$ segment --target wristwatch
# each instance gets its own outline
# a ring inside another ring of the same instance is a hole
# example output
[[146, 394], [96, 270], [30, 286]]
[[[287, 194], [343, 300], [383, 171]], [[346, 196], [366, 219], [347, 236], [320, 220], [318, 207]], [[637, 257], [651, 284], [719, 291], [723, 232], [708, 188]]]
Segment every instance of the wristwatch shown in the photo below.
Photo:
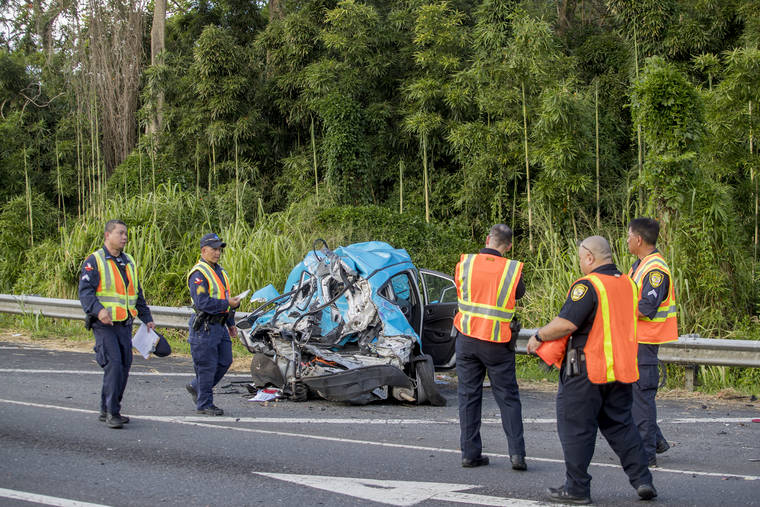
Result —
[[539, 343], [543, 343], [543, 340], [539, 337], [538, 332], [539, 331], [536, 331], [533, 336]]

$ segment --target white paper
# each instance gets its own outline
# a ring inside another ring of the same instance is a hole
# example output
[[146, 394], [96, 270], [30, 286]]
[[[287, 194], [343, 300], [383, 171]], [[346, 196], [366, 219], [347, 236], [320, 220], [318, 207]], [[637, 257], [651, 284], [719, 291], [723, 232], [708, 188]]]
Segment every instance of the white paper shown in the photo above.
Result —
[[154, 349], [155, 345], [159, 339], [158, 335], [150, 329], [143, 323], [138, 330], [132, 339], [132, 345], [144, 358], [148, 359], [150, 354]]
[[248, 289], [236, 296], [236, 298], [241, 299], [241, 300], [248, 295], [251, 291], [252, 290]]
[[278, 389], [270, 388], [259, 390], [256, 395], [248, 400], [249, 401], [263, 402], [275, 400], [279, 397], [281, 391]]

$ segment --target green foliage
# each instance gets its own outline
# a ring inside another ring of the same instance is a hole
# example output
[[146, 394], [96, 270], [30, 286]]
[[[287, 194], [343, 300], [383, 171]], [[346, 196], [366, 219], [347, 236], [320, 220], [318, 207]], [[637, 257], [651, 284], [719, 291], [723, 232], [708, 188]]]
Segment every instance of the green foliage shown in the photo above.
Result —
[[[142, 134], [130, 155], [112, 173], [103, 171], [103, 102], [89, 80], [89, 18], [67, 19], [49, 41], [38, 37], [32, 11], [12, 21], [19, 35], [0, 50], [0, 204], [14, 209], [2, 237], [12, 247], [0, 254], [1, 284], [7, 289], [73, 298], [81, 260], [102, 242], [102, 223], [110, 217], [123, 217], [130, 226], [130, 251], [140, 258], [149, 300], [173, 305], [187, 300], [183, 276], [197, 258], [197, 237], [213, 229], [230, 243], [225, 259], [237, 287], [281, 282], [317, 236], [335, 245], [378, 238], [408, 249], [418, 264], [450, 272], [460, 252], [477, 250], [489, 225], [504, 221], [516, 229], [514, 257], [527, 260], [526, 323], [539, 324], [554, 316], [576, 274], [575, 240], [596, 232], [609, 237], [624, 268], [631, 263], [621, 239], [633, 213], [652, 215], [662, 222], [660, 244], [674, 272], [682, 331], [723, 337], [739, 323], [755, 330], [760, 303], [755, 203], [760, 193], [760, 73], [758, 0], [615, 0], [554, 3], [534, 0], [364, 2], [359, 0], [293, 0], [269, 19], [261, 3], [224, 0], [183, 4], [167, 18], [167, 42], [162, 64], [143, 67], [135, 133], [147, 130], [163, 94], [163, 131]], [[45, 197], [45, 217], [35, 218], [35, 243], [26, 244], [24, 193]], [[601, 195], [596, 203], [596, 152], [598, 140]], [[638, 172], [638, 126], [642, 132], [643, 171]], [[739, 381], [729, 372], [715, 372], [717, 383]], [[60, 231], [43, 232], [45, 222], [59, 225]]]
[[434, 222], [426, 224], [423, 217], [409, 214], [399, 214], [381, 207], [371, 206], [354, 207], [344, 206], [325, 209], [318, 213], [315, 219], [315, 226], [318, 230], [333, 233], [326, 238], [332, 247], [356, 242], [373, 240], [384, 241], [398, 248], [406, 248], [417, 266], [452, 273], [461, 253], [476, 250], [480, 242], [474, 243], [469, 239], [469, 231], [460, 227], [452, 227], [447, 224]]
[[[58, 213], [55, 207], [42, 195], [36, 192], [31, 195], [31, 224], [29, 217], [29, 204], [24, 196], [18, 196], [4, 203], [0, 214], [0, 271], [0, 290], [7, 292], [11, 291], [14, 283], [20, 272], [24, 269], [25, 253], [34, 245], [40, 245], [47, 238], [54, 236], [56, 232]], [[48, 264], [36, 264], [35, 275], [40, 276], [40, 267]]]

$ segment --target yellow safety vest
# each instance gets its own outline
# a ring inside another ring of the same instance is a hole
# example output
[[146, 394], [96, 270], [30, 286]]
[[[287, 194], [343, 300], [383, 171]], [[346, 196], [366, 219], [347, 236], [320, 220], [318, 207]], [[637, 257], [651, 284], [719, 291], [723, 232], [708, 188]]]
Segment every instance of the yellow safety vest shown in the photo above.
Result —
[[230, 283], [226, 271], [222, 268], [222, 276], [221, 280], [214, 270], [209, 264], [202, 260], [199, 260], [193, 268], [188, 272], [186, 283], [189, 282], [190, 276], [196, 271], [202, 274], [207, 280], [209, 288], [209, 297], [215, 299], [227, 299], [229, 295], [229, 291]]
[[105, 249], [102, 248], [93, 253], [97, 264], [99, 276], [99, 282], [96, 292], [96, 296], [101, 304], [108, 310], [113, 321], [117, 322], [126, 320], [130, 315], [134, 318], [137, 314], [136, 304], [139, 291], [139, 281], [137, 275], [137, 270], [135, 262], [131, 255], [123, 253], [127, 260], [126, 268], [127, 280], [124, 280], [116, 263], [112, 258], [107, 259]]

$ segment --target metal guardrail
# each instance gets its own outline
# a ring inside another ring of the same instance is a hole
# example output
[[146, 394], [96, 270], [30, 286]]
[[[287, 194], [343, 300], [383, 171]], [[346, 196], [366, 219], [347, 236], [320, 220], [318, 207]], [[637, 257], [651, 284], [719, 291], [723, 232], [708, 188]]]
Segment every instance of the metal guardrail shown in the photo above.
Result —
[[[760, 341], [701, 338], [697, 335], [683, 335], [677, 341], [661, 345], [659, 355], [661, 362], [690, 366], [705, 365], [760, 368]], [[45, 317], [84, 320], [84, 314], [78, 300], [73, 300], [0, 294], [0, 313], [41, 315]], [[175, 307], [151, 306], [151, 311], [157, 326], [178, 329], [185, 329], [193, 309], [187, 307]], [[524, 329], [520, 331], [516, 347], [517, 352], [525, 355], [527, 342], [536, 329]], [[237, 313], [235, 317], [246, 318], [249, 313]]]

